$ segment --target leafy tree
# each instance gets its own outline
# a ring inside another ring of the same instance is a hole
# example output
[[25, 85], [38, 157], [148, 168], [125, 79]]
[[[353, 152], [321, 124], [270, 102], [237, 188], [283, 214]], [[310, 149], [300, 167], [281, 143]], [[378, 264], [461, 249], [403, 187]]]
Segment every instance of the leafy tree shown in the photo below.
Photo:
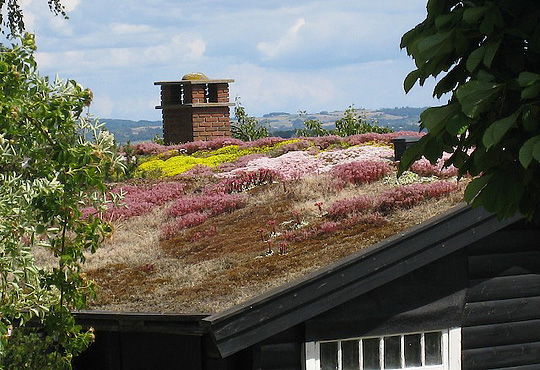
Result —
[[303, 123], [304, 128], [297, 130], [297, 135], [307, 137], [318, 137], [325, 136], [329, 135], [329, 131], [323, 128], [321, 120], [315, 119], [305, 119], [306, 115], [306, 111], [300, 111], [299, 114], [304, 120]]
[[[25, 27], [23, 13], [19, 0], [0, 0], [0, 24], [2, 27], [2, 33], [5, 33], [5, 28], [7, 27], [11, 36], [24, 33]], [[67, 19], [67, 15], [64, 7], [59, 0], [47, 0], [48, 5], [51, 12], [56, 15], [60, 15]]]
[[456, 166], [462, 175], [469, 174], [475, 177], [466, 190], [464, 198], [474, 206], [480, 205], [502, 217], [507, 217], [518, 212], [538, 221], [540, 216], [540, 2], [524, 0], [501, 0], [497, 1], [479, 0], [428, 0], [426, 19], [402, 37], [401, 44], [414, 59], [417, 68], [405, 78], [404, 87], [407, 92], [418, 82], [422, 86], [428, 77], [441, 75], [433, 91], [436, 97], [450, 96], [447, 104], [427, 109], [421, 116], [421, 126], [429, 132], [404, 155], [400, 168], [402, 172], [416, 159], [423, 155], [433, 162], [445, 152], [453, 153], [446, 164]]
[[[304, 128], [297, 131], [297, 136], [309, 136], [313, 137], [320, 136], [325, 136], [331, 134], [343, 137], [366, 133], [389, 133], [394, 131], [391, 128], [378, 126], [376, 122], [368, 122], [364, 116], [359, 116], [356, 109], [351, 104], [345, 111], [343, 117], [336, 121], [336, 128], [330, 131], [323, 128], [321, 122], [316, 119], [304, 120]], [[304, 111], [300, 111], [300, 116], [305, 116], [306, 112]]]
[[[93, 283], [82, 274], [80, 264], [85, 260], [84, 251], [93, 252], [111, 229], [95, 215], [82, 216], [80, 209], [82, 205], [92, 205], [102, 211], [105, 201], [104, 168], [117, 169], [121, 163], [113, 153], [113, 136], [80, 115], [91, 100], [91, 92], [73, 81], [50, 80], [39, 75], [33, 54], [36, 47], [33, 36], [27, 34], [11, 47], [0, 45], [0, 187], [0, 368], [13, 369], [70, 369], [72, 357], [85, 349], [93, 339], [93, 331], [82, 331], [71, 316], [71, 311], [86, 308], [87, 301], [93, 294]], [[38, 266], [34, 257], [38, 249], [44, 249], [56, 258], [56, 266], [49, 268]], [[88, 129], [95, 139], [90, 143], [83, 138]]]
[[237, 97], [235, 100], [235, 105], [234, 114], [236, 118], [237, 122], [231, 125], [231, 133], [233, 137], [245, 141], [253, 141], [263, 137], [268, 137], [269, 135], [268, 128], [264, 125], [259, 122], [255, 117], [249, 116], [247, 114], [244, 107], [242, 106], [239, 98]]
[[365, 117], [359, 116], [356, 109], [351, 104], [345, 111], [344, 116], [336, 122], [336, 129], [332, 131], [332, 133], [343, 137], [360, 134], [369, 133], [389, 133], [394, 131], [390, 128], [378, 126], [375, 122], [368, 122]]

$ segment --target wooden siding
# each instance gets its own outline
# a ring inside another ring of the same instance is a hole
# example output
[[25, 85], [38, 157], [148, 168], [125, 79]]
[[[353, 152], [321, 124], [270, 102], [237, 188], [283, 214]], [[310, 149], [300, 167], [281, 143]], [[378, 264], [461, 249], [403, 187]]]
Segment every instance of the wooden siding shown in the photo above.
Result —
[[467, 255], [461, 250], [432, 263], [397, 280], [384, 285], [373, 291], [369, 292], [306, 322], [306, 341], [331, 340], [412, 332], [444, 329], [461, 326], [462, 314], [468, 282], [467, 277]]
[[468, 247], [470, 287], [464, 311], [462, 334], [462, 369], [487, 369], [502, 368], [536, 369], [540, 368], [540, 240], [538, 231], [530, 229], [511, 229], [500, 231]]
[[96, 331], [96, 342], [86, 351], [74, 360], [73, 369], [78, 370], [141, 370], [156, 369], [165, 370], [202, 369], [200, 337], [160, 333], [132, 332], [116, 332]]
[[304, 329], [302, 325], [294, 327], [264, 341], [258, 345], [253, 347], [254, 355], [253, 370], [294, 370], [301, 369], [303, 365], [303, 343], [305, 342]]

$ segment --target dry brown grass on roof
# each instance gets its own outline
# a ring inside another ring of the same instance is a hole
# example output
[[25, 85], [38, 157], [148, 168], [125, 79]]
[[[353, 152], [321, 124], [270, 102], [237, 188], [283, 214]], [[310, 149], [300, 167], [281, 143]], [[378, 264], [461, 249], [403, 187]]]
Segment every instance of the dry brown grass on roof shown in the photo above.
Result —
[[[376, 194], [392, 186], [380, 181], [373, 184], [346, 188], [338, 192], [332, 189], [326, 177], [320, 176], [289, 183], [263, 186], [251, 190], [248, 203], [245, 208], [210, 219], [203, 224], [187, 230], [173, 240], [159, 241], [159, 230], [166, 218], [163, 206], [147, 215], [133, 218], [117, 225], [113, 237], [95, 254], [88, 258], [84, 270], [100, 287], [98, 298], [90, 308], [102, 310], [153, 312], [209, 313], [219, 311], [327, 265], [419, 223], [450, 208], [462, 199], [459, 193], [405, 210], [399, 210], [367, 222], [369, 216], [346, 228], [329, 233], [315, 232], [325, 220], [315, 203], [322, 201], [328, 206], [333, 200], [360, 194]], [[270, 238], [272, 226], [283, 223], [296, 224], [294, 209], [306, 224], [298, 230], [296, 236], [286, 243], [286, 254], [279, 254], [280, 238]], [[273, 255], [265, 255], [269, 248], [273, 251]], [[273, 244], [267, 240], [276, 240]]]

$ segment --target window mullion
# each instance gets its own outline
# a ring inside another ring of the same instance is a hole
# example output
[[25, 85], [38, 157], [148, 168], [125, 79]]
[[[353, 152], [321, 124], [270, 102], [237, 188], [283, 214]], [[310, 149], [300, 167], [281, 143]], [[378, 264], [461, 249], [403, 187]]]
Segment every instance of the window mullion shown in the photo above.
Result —
[[404, 335], [401, 335], [400, 338], [400, 350], [401, 364], [401, 368], [405, 369], [405, 344]]
[[425, 355], [426, 355], [425, 350], [425, 339], [424, 332], [422, 332], [421, 335], [421, 339], [420, 343], [421, 349], [421, 363], [422, 367], [424, 367], [426, 366]]
[[359, 339], [358, 343], [359, 345], [359, 369], [362, 370], [363, 370], [363, 339]]
[[338, 341], [338, 370], [342, 370], [343, 365], [342, 364], [342, 354], [343, 356], [342, 349], [342, 341]]
[[379, 356], [380, 366], [381, 370], [384, 370], [384, 337], [380, 337], [379, 340]]

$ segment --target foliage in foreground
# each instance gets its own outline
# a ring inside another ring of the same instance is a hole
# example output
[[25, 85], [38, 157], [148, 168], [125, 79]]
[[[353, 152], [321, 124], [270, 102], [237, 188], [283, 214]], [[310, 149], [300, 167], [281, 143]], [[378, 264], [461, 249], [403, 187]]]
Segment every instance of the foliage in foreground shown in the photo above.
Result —
[[[80, 273], [80, 265], [84, 260], [83, 251], [94, 252], [110, 230], [108, 225], [92, 215], [85, 219], [81, 218], [80, 204], [89, 204], [100, 210], [104, 200], [105, 167], [112, 170], [120, 165], [113, 153], [113, 137], [81, 116], [84, 107], [90, 103], [92, 93], [73, 81], [50, 80], [39, 76], [33, 54], [36, 48], [33, 36], [27, 34], [11, 47], [0, 46], [0, 162], [0, 368], [39, 368], [70, 369], [72, 357], [85, 350], [93, 340], [93, 331], [85, 331], [75, 323], [70, 311], [85, 308], [89, 297], [93, 296], [93, 283]], [[51, 270], [36, 266], [32, 250], [45, 247], [53, 255], [57, 266]], [[84, 140], [82, 134], [88, 130], [92, 132], [95, 140], [91, 143]], [[40, 328], [39, 333], [34, 330], [35, 325]]]
[[518, 212], [536, 221], [540, 221], [540, 30], [540, 4], [534, 1], [442, 0], [430, 0], [427, 7], [428, 13], [425, 20], [403, 36], [401, 45], [415, 60], [417, 68], [406, 77], [403, 88], [408, 92], [417, 81], [422, 86], [425, 80], [445, 72], [434, 88], [434, 96], [452, 95], [447, 104], [427, 109], [421, 116], [421, 126], [429, 131], [418, 143], [405, 153], [401, 165], [401, 172], [423, 155], [433, 163], [446, 152], [452, 154], [446, 162], [458, 168], [461, 175], [468, 174], [478, 177], [467, 186], [464, 198], [474, 206], [480, 205], [502, 217], [508, 217]]

